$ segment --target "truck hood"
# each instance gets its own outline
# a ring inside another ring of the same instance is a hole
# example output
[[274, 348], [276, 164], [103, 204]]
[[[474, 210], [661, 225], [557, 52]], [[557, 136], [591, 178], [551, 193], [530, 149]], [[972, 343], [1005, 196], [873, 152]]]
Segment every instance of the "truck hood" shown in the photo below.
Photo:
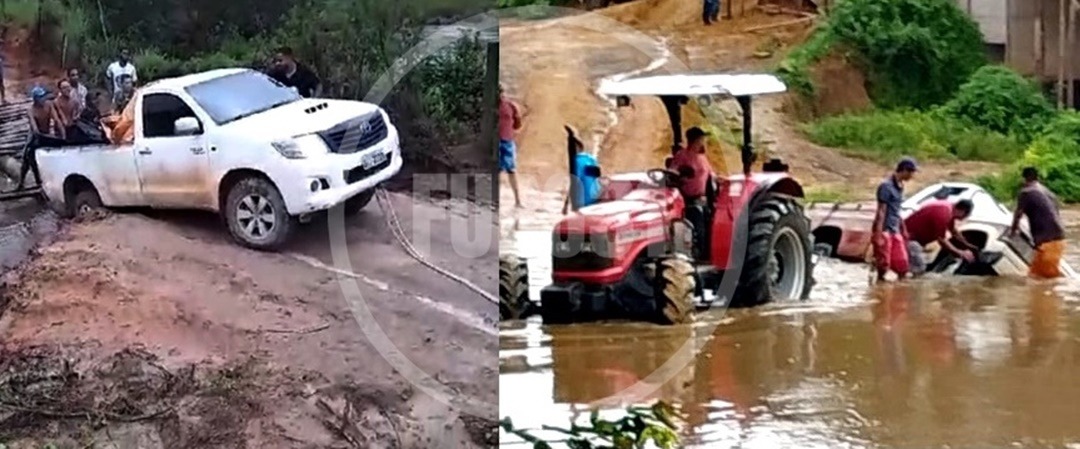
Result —
[[643, 199], [623, 199], [614, 201], [600, 203], [583, 208], [576, 213], [563, 219], [556, 227], [556, 232], [570, 234], [606, 232], [615, 228], [620, 228], [637, 223], [644, 223], [662, 220], [666, 207], [663, 201]]
[[309, 134], [324, 130], [351, 119], [379, 110], [378, 106], [370, 103], [355, 101], [320, 99], [302, 99], [295, 102], [227, 124], [224, 128], [229, 131], [258, 136], [264, 136], [271, 140], [282, 139]]

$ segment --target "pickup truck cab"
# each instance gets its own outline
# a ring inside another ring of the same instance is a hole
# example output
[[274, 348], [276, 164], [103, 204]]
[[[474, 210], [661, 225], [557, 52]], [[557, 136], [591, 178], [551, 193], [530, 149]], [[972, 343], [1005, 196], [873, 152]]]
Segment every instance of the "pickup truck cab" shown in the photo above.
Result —
[[355, 213], [369, 203], [377, 185], [398, 173], [402, 164], [398, 132], [383, 109], [373, 104], [354, 101], [303, 98], [260, 72], [246, 69], [221, 69], [153, 82], [140, 89], [134, 99], [134, 136], [131, 142], [42, 148], [37, 153], [44, 193], [57, 209], [73, 215], [93, 207], [147, 206], [155, 208], [208, 210], [221, 214], [236, 241], [254, 249], [274, 250], [287, 241], [299, 223], [312, 214], [344, 203], [347, 214]]

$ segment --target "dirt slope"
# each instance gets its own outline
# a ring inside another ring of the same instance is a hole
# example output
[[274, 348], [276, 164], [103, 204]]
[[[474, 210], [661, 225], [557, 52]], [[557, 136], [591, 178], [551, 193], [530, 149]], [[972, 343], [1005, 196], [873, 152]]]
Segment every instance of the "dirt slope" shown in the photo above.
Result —
[[[616, 111], [613, 104], [592, 93], [602, 78], [620, 74], [633, 74], [659, 59], [665, 62], [650, 74], [675, 73], [759, 72], [772, 70], [786, 51], [807, 38], [815, 22], [784, 14], [764, 14], [750, 3], [734, 5], [735, 18], [707, 27], [699, 23], [701, 1], [691, 0], [638, 0], [602, 10], [598, 13], [537, 22], [513, 23], [501, 28], [501, 79], [526, 111], [524, 128], [518, 136], [519, 165], [526, 194], [525, 212], [502, 208], [504, 235], [507, 227], [544, 229], [557, 219], [566, 187], [563, 123], [568, 123], [597, 136], [599, 160], [607, 173], [638, 171], [660, 165], [670, 145], [670, 131], [659, 99], [637, 98], [633, 107]], [[809, 188], [864, 192], [863, 198], [872, 196], [873, 186], [889, 172], [891, 167], [845, 156], [840, 151], [813, 145], [800, 134], [788, 96], [761, 97], [756, 101], [754, 131], [759, 148], [771, 157], [781, 157], [792, 166], [793, 171]], [[702, 110], [684, 110], [684, 127], [710, 123], [732, 135], [710, 142], [709, 158], [719, 173], [740, 168], [734, 121], [738, 107], [732, 104]], [[995, 164], [967, 163], [927, 163], [912, 187], [945, 179], [959, 179], [997, 168]], [[824, 66], [819, 76], [853, 83], [858, 78], [843, 67]], [[828, 110], [850, 109], [861, 100], [854, 98], [827, 98], [820, 102]], [[510, 204], [509, 188], [504, 184], [501, 193], [503, 204]], [[765, 49], [771, 56], [762, 58], [755, 54]]]
[[[285, 253], [269, 254], [246, 250], [230, 242], [212, 216], [202, 220], [165, 214], [156, 219], [137, 214], [120, 214], [70, 226], [55, 243], [42, 248], [36, 258], [7, 278], [9, 309], [0, 311], [0, 346], [7, 359], [28, 359], [33, 369], [0, 373], [0, 441], [84, 440], [93, 436], [83, 416], [61, 419], [39, 412], [67, 404], [63, 395], [16, 394], [23, 385], [52, 385], [44, 373], [65, 369], [67, 359], [88, 385], [110, 393], [89, 402], [92, 413], [139, 415], [170, 405], [174, 408], [144, 421], [136, 438], [164, 440], [165, 444], [123, 445], [118, 447], [367, 447], [348, 444], [389, 430], [394, 437], [381, 436], [379, 447], [486, 447], [493, 442], [483, 440], [491, 427], [437, 401], [403, 377], [358, 324], [349, 301], [344, 300], [340, 279], [355, 283], [386, 339], [417, 367], [461, 396], [496, 403], [494, 305], [423, 267], [400, 251], [375, 204], [345, 228], [353, 273], [344, 275], [332, 268], [326, 223], [312, 223]], [[418, 247], [435, 261], [494, 291], [494, 266], [475, 258], [487, 243], [452, 241], [461, 218], [396, 194], [392, 199]], [[132, 373], [95, 374], [95, 369], [129, 351], [140, 353], [132, 362], [184, 388], [132, 390]], [[351, 406], [362, 436], [324, 425], [323, 420], [341, 421], [323, 408], [320, 399], [338, 413]], [[225, 380], [238, 400], [212, 406], [199, 399], [213, 396]], [[148, 395], [159, 398], [150, 406], [117, 407], [110, 403]], [[199, 438], [219, 432], [223, 438], [211, 445]], [[432, 236], [421, 235], [421, 219], [428, 224]], [[215, 416], [224, 414], [234, 417], [215, 424]], [[7, 407], [12, 402], [38, 412]]]

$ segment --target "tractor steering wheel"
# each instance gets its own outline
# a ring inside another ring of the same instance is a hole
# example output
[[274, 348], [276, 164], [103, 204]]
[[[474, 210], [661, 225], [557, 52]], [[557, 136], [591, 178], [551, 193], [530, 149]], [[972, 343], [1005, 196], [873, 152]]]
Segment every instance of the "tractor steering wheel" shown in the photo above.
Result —
[[648, 178], [652, 181], [664, 187], [670, 187], [677, 186], [681, 181], [681, 177], [678, 172], [666, 169], [651, 169], [646, 172]]

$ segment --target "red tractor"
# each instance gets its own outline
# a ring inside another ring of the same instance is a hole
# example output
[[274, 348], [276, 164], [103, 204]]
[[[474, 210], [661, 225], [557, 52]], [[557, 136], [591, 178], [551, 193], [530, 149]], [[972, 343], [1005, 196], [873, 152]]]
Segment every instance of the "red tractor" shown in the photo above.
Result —
[[[803, 210], [803, 187], [788, 173], [788, 166], [776, 159], [765, 162], [762, 173], [750, 173], [754, 158], [752, 145], [751, 98], [755, 95], [784, 92], [787, 87], [772, 75], [677, 75], [649, 77], [603, 83], [599, 92], [616, 99], [619, 106], [628, 106], [632, 96], [649, 95], [660, 96], [668, 110], [677, 149], [681, 146], [681, 108], [691, 97], [734, 98], [742, 108], [742, 174], [709, 180], [705, 205], [686, 205], [677, 187], [679, 174], [667, 169], [652, 169], [645, 173], [614, 175], [608, 179], [599, 203], [585, 207], [560, 221], [553, 231], [552, 284], [541, 289], [539, 309], [545, 323], [562, 323], [608, 319], [627, 319], [673, 324], [691, 321], [693, 311], [715, 305], [755, 306], [777, 299], [806, 299], [812, 287], [814, 259], [810, 223]], [[512, 318], [533, 307], [523, 291], [527, 274], [523, 262], [507, 258], [500, 269], [504, 307]]]

